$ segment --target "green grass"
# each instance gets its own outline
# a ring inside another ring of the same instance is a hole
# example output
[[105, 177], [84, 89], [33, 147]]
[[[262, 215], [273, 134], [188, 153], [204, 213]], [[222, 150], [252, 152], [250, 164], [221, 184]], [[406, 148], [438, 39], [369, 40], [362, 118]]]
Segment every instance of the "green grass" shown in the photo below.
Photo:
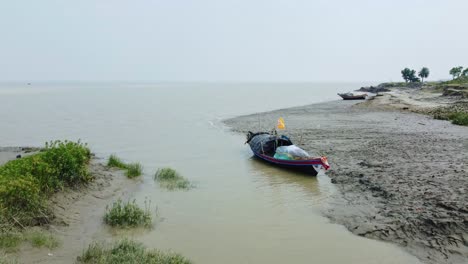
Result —
[[6, 250], [7, 251], [11, 251], [17, 248], [23, 241], [23, 237], [22, 233], [16, 232], [8, 232], [0, 234], [0, 249]]
[[51, 234], [39, 231], [33, 231], [31, 232], [26, 234], [26, 240], [30, 242], [33, 247], [44, 247], [50, 249], [52, 249], [58, 247], [60, 243], [58, 239], [54, 236]]
[[7, 251], [12, 251], [16, 250], [18, 246], [24, 242], [28, 242], [34, 247], [45, 247], [51, 249], [58, 247], [60, 243], [56, 237], [49, 233], [43, 231], [35, 230], [31, 230], [23, 232], [13, 231], [5, 232], [0, 234], [0, 249]]
[[127, 165], [118, 157], [116, 155], [112, 154], [109, 158], [107, 164], [108, 167], [113, 167], [123, 169], [127, 169]]
[[190, 264], [192, 262], [179, 254], [170, 252], [165, 252], [158, 250], [148, 250], [140, 243], [130, 240], [123, 240], [117, 243], [116, 243], [111, 246], [107, 246], [103, 244], [93, 243], [88, 248], [78, 259], [78, 263], [95, 264], [122, 264], [126, 263], [137, 264]]
[[111, 226], [116, 227], [139, 227], [137, 226], [151, 227], [152, 223], [152, 219], [149, 208], [149, 202], [145, 202], [145, 209], [140, 208], [136, 203], [135, 200], [126, 202], [124, 202], [120, 199], [112, 204], [112, 207], [108, 207], [105, 214], [104, 219], [105, 223]]
[[452, 122], [454, 124], [464, 126], [468, 126], [468, 113], [467, 113], [457, 112], [459, 113], [454, 113], [449, 116], [449, 118]]
[[109, 167], [113, 167], [126, 170], [126, 176], [129, 178], [134, 178], [140, 176], [142, 173], [143, 168], [141, 164], [139, 163], [133, 163], [129, 164], [125, 163], [119, 158], [115, 155], [111, 155], [108, 160], [107, 165]]
[[11, 259], [5, 254], [0, 253], [0, 264], [16, 264], [19, 262], [15, 259]]
[[170, 190], [180, 189], [184, 189], [187, 190], [191, 188], [192, 184], [175, 170], [171, 168], [161, 168], [163, 169], [158, 169], [154, 176], [154, 179], [159, 182], [160, 186]]
[[44, 149], [39, 153], [33, 155], [10, 161], [0, 167], [0, 209], [2, 216], [0, 219], [0, 226], [10, 223], [19, 226], [28, 226], [46, 223], [48, 220], [47, 199], [54, 193], [66, 187], [70, 187], [91, 181], [92, 177], [87, 170], [87, 166], [91, 157], [90, 151], [86, 145], [79, 142], [63, 141], [53, 141], [46, 144]]
[[464, 112], [454, 112], [447, 110], [441, 109], [436, 110], [433, 114], [434, 119], [444, 120], [448, 120], [452, 122], [454, 124], [462, 126], [468, 126], [468, 113]]
[[142, 173], [143, 168], [141, 164], [139, 163], [132, 163], [127, 165], [127, 170], [126, 174], [128, 178], [134, 178], [140, 176]]

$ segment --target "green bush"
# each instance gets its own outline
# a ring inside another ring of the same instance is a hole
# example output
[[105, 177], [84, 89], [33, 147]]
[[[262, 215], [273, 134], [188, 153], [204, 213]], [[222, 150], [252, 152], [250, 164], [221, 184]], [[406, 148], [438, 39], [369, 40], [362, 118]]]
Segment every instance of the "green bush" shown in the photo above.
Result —
[[151, 215], [149, 209], [149, 204], [145, 200], [146, 208], [142, 209], [136, 204], [135, 200], [124, 203], [120, 199], [113, 203], [111, 208], [107, 207], [106, 213], [104, 217], [104, 220], [108, 225], [116, 227], [134, 227], [141, 226], [150, 227], [152, 223]]
[[161, 168], [163, 169], [158, 169], [154, 176], [154, 179], [158, 181], [160, 185], [161, 186], [170, 190], [179, 189], [190, 189], [192, 186], [190, 182], [179, 174], [178, 172], [171, 168]]
[[44, 161], [49, 164], [53, 165], [53, 169], [55, 170], [55, 175], [63, 182], [69, 184], [74, 184], [80, 182], [85, 182], [90, 180], [90, 177], [87, 171], [87, 165], [89, 162], [91, 155], [90, 151], [85, 144], [78, 142], [73, 142], [65, 140], [66, 141], [53, 141], [49, 143], [46, 143], [46, 147], [43, 156]]
[[1, 221], [10, 221], [14, 215], [15, 224], [28, 225], [33, 225], [38, 223], [37, 219], [44, 219], [48, 217], [45, 215], [46, 199], [54, 192], [61, 189], [66, 186], [72, 186], [90, 181], [92, 178], [87, 171], [87, 166], [91, 156], [90, 152], [86, 145], [79, 142], [61, 141], [55, 141], [47, 143], [45, 148], [39, 153], [23, 158], [10, 161], [0, 167], [0, 205], [6, 217], [1, 219]]
[[468, 126], [468, 113], [465, 113], [460, 112], [452, 114], [449, 117], [450, 120], [452, 120], [452, 123], [457, 125]]
[[7, 215], [12, 214], [23, 212], [27, 212], [36, 213], [40, 210], [44, 208], [44, 198], [41, 192], [39, 182], [31, 176], [27, 176], [22, 178], [8, 179], [0, 179], [0, 203], [2, 207], [7, 208]]
[[170, 252], [164, 252], [157, 250], [148, 250], [140, 243], [129, 240], [123, 240], [110, 247], [102, 244], [93, 243], [88, 248], [78, 259], [79, 263], [100, 264], [121, 264], [125, 263], [146, 264], [190, 264], [192, 262], [179, 254]]

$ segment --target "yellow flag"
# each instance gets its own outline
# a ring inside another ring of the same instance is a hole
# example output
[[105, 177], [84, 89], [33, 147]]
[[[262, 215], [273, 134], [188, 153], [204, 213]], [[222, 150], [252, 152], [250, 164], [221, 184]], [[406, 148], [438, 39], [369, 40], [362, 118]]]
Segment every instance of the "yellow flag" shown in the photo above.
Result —
[[281, 116], [278, 120], [277, 124], [277, 128], [281, 130], [285, 129], [285, 125], [284, 120]]

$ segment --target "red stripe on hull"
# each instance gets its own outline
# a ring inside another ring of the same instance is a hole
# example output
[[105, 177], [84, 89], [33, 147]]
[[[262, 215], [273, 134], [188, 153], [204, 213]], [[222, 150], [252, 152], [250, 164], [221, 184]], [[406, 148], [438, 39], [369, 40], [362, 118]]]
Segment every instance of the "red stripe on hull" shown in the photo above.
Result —
[[272, 157], [261, 154], [257, 154], [259, 157], [266, 160], [277, 164], [288, 165], [297, 166], [320, 165], [322, 166], [323, 164], [321, 159], [301, 160], [284, 160], [272, 158]]

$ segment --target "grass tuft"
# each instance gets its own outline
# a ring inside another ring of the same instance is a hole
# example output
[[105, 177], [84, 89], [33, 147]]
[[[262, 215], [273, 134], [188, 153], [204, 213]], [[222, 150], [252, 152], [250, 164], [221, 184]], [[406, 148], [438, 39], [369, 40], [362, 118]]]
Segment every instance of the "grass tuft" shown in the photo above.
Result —
[[140, 176], [142, 173], [143, 168], [141, 164], [139, 163], [135, 163], [127, 164], [125, 163], [119, 158], [115, 155], [111, 155], [108, 160], [107, 165], [109, 167], [113, 167], [126, 170], [126, 176], [129, 178], [134, 178]]
[[158, 264], [190, 264], [192, 262], [181, 255], [176, 253], [159, 251], [160, 250], [148, 250], [140, 243], [130, 240], [125, 239], [109, 247], [103, 244], [93, 243], [88, 248], [78, 259], [79, 263], [100, 264], [121, 264], [125, 263]]
[[127, 165], [127, 170], [126, 174], [128, 178], [134, 178], [140, 176], [142, 173], [143, 168], [141, 164], [139, 163], [132, 163]]
[[108, 167], [113, 167], [123, 169], [127, 169], [127, 165], [118, 157], [116, 155], [112, 154], [109, 158], [107, 164]]
[[141, 209], [136, 203], [135, 200], [126, 202], [126, 203], [120, 199], [114, 202], [111, 208], [108, 207], [104, 218], [105, 223], [111, 226], [116, 227], [136, 227], [138, 226], [151, 227], [152, 223], [152, 219], [149, 208], [150, 207], [149, 202], [145, 201], [145, 209]]
[[26, 242], [30, 243], [34, 247], [45, 247], [51, 249], [58, 247], [60, 243], [56, 237], [49, 233], [43, 231], [35, 230], [28, 231], [22, 232], [13, 231], [7, 232], [0, 234], [0, 249], [7, 251], [14, 251], [21, 243]]
[[5, 254], [0, 253], [0, 264], [15, 264], [20, 263], [15, 259], [11, 259]]
[[7, 251], [11, 251], [15, 249], [21, 244], [23, 240], [23, 236], [21, 233], [17, 232], [8, 232], [6, 233], [1, 233], [0, 236], [0, 249], [6, 250]]
[[457, 113], [451, 114], [449, 117], [450, 120], [452, 120], [452, 123], [458, 125], [464, 126], [468, 126], [468, 113], [459, 112]]
[[26, 235], [26, 239], [30, 242], [33, 247], [45, 247], [49, 249], [53, 249], [59, 246], [59, 242], [57, 238], [51, 234], [46, 233], [39, 231], [34, 231]]
[[170, 190], [180, 189], [184, 189], [186, 190], [191, 189], [192, 185], [189, 180], [186, 179], [182, 176], [175, 170], [171, 168], [161, 168], [163, 169], [158, 169], [154, 176], [154, 179], [159, 182], [160, 186]]

